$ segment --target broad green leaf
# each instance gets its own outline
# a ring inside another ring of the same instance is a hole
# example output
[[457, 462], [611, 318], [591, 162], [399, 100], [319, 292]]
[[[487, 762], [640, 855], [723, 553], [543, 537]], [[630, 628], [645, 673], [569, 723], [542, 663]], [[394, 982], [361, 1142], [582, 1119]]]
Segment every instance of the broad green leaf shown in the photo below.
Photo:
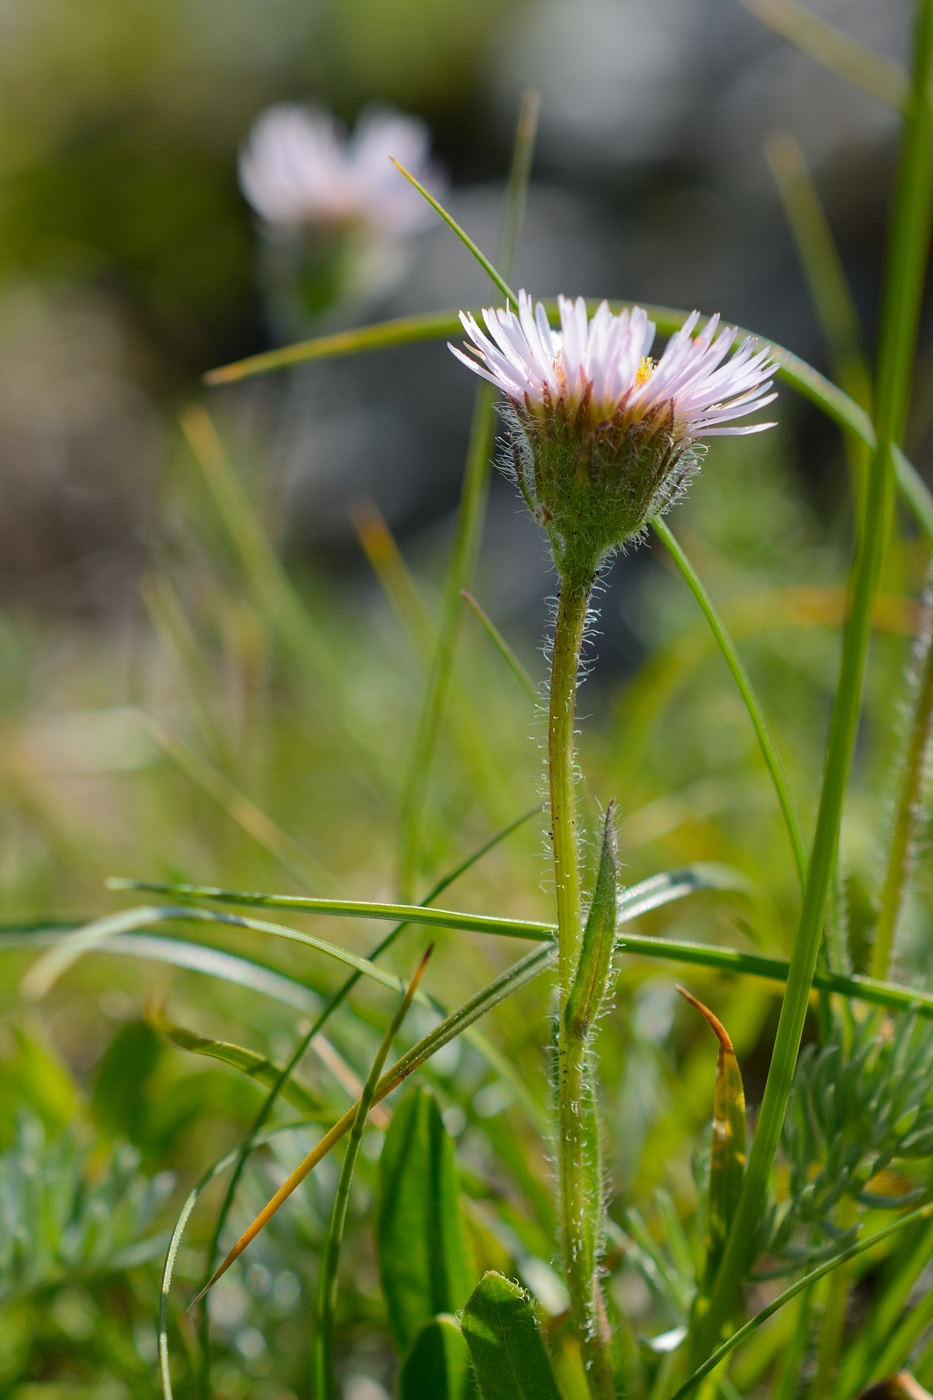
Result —
[[121, 1026], [110, 1043], [98, 1067], [92, 1098], [92, 1108], [95, 1119], [107, 1132], [127, 1137], [135, 1143], [140, 1141], [149, 1102], [146, 1090], [156, 1071], [164, 1052], [164, 1046], [153, 1028], [142, 1020], [130, 1020]]
[[726, 1029], [711, 1010], [680, 986], [677, 991], [705, 1017], [719, 1041], [715, 1083], [708, 1209], [707, 1246], [703, 1293], [708, 1293], [714, 1282], [742, 1187], [746, 1160], [746, 1116], [744, 1087], [733, 1045]]
[[442, 1314], [428, 1321], [418, 1334], [399, 1373], [398, 1388], [400, 1400], [467, 1400], [471, 1384], [469, 1351], [461, 1329], [455, 1318], [448, 1314]]
[[458, 1311], [466, 1300], [473, 1277], [459, 1206], [459, 1190], [453, 1142], [445, 1128], [435, 1098], [420, 1086], [405, 1098], [394, 1113], [381, 1156], [379, 1202], [376, 1231], [379, 1266], [392, 1334], [399, 1352], [406, 1352], [420, 1330], [434, 1315]]
[[[268, 1088], [278, 1084], [282, 1074], [281, 1067], [254, 1051], [236, 1044], [204, 1037], [159, 1018], [155, 1024], [170, 1042], [182, 1049], [218, 1060], [242, 1072]], [[320, 1119], [326, 1111], [324, 1100], [292, 1076], [283, 1084], [281, 1094], [308, 1119]]]
[[561, 1400], [560, 1392], [537, 1323], [531, 1298], [518, 1284], [494, 1272], [486, 1272], [467, 1303], [462, 1316], [462, 1328], [468, 1344], [477, 1380], [484, 1400]]

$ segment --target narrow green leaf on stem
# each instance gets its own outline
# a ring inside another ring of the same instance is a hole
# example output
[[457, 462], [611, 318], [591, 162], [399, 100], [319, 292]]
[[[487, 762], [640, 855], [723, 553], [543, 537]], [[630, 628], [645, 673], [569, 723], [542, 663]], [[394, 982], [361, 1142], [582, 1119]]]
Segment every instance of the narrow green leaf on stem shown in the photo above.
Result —
[[400, 1400], [467, 1400], [470, 1393], [471, 1369], [467, 1344], [456, 1318], [448, 1314], [441, 1314], [427, 1322], [418, 1334], [399, 1371], [398, 1390]]
[[579, 960], [564, 1012], [564, 1019], [569, 1033], [578, 1040], [585, 1041], [592, 1023], [598, 1015], [607, 992], [616, 935], [618, 898], [617, 891], [617, 855], [614, 822], [615, 805], [613, 800], [606, 811], [600, 860], [591, 904], [584, 929]]
[[538, 703], [539, 697], [537, 688], [523, 665], [483, 608], [470, 592], [464, 589], [460, 592], [463, 600], [477, 618], [528, 699], [534, 704]]
[[760, 1327], [768, 1319], [795, 1297], [844, 1264], [876, 1246], [905, 1228], [929, 1219], [933, 1212], [933, 1202], [917, 1209], [838, 1254], [828, 1261], [805, 1275], [782, 1292], [714, 1350], [710, 1355], [671, 1396], [669, 1400], [683, 1400], [728, 1356]]
[[807, 867], [807, 851], [799, 816], [782, 761], [768, 723], [744, 665], [719, 613], [669, 526], [660, 518], [652, 522], [653, 527], [674, 561], [694, 596], [709, 625], [744, 702], [759, 742], [759, 746], [775, 790], [786, 828], [801, 885], [805, 883]]
[[821, 64], [887, 104], [901, 111], [906, 109], [910, 94], [909, 77], [901, 66], [835, 27], [796, 0], [739, 0], [743, 5], [764, 24]]
[[[461, 614], [461, 592], [470, 583], [477, 561], [485, 516], [494, 432], [495, 389], [485, 382], [477, 388], [458, 512], [456, 535], [444, 583], [441, 618], [434, 655], [417, 724], [403, 799], [399, 849], [399, 888], [402, 899], [411, 898], [420, 857], [422, 827], [430, 779], [442, 719], [452, 679]], [[523, 96], [516, 136], [498, 255], [507, 277], [511, 277], [532, 161], [540, 100], [534, 92]], [[505, 282], [469, 240], [465, 241], [507, 296], [512, 296]], [[445, 213], [441, 212], [458, 234], [463, 234]]]
[[746, 1114], [744, 1085], [732, 1042], [725, 1028], [712, 1011], [683, 987], [678, 986], [677, 991], [704, 1016], [719, 1041], [715, 1080], [708, 1210], [707, 1245], [702, 1294], [707, 1296], [713, 1285], [738, 1202], [746, 1165]]
[[484, 1400], [562, 1400], [535, 1316], [532, 1299], [518, 1284], [494, 1272], [486, 1272], [465, 1306], [462, 1318], [462, 1328], [469, 1347], [476, 1377]]
[[314, 1363], [317, 1400], [337, 1400], [338, 1388], [334, 1364], [338, 1270], [351, 1184], [365, 1127], [372, 1107], [377, 1086], [393, 1042], [406, 1016], [434, 949], [431, 943], [414, 974], [375, 1056], [357, 1106], [339, 1179], [321, 1262], [318, 1295], [318, 1323], [315, 1338]]
[[896, 797], [890, 844], [870, 969], [872, 978], [885, 979], [894, 949], [899, 919], [909, 884], [928, 771], [928, 761], [933, 720], [933, 597], [928, 583], [915, 662], [917, 670], [913, 709]]
[[398, 1353], [405, 1355], [425, 1325], [439, 1313], [458, 1313], [465, 1303], [475, 1279], [462, 1222], [453, 1142], [445, 1127], [434, 1095], [418, 1086], [397, 1106], [381, 1153], [379, 1168], [379, 1199], [375, 1228], [379, 1270], [391, 1333]]
[[933, 0], [921, 0], [916, 31], [911, 99], [899, 166], [882, 306], [874, 452], [867, 485], [865, 518], [851, 574], [851, 606], [845, 631], [838, 686], [834, 702], [815, 837], [787, 985], [759, 1119], [742, 1194], [704, 1326], [692, 1342], [695, 1360], [709, 1354], [734, 1308], [738, 1290], [749, 1269], [790, 1091], [823, 930], [828, 894], [835, 864], [843, 808], [859, 720], [873, 606], [888, 532], [892, 491], [891, 447], [900, 441], [906, 419], [913, 357], [929, 243], [933, 153], [933, 114], [930, 103], [930, 74], [933, 55]]

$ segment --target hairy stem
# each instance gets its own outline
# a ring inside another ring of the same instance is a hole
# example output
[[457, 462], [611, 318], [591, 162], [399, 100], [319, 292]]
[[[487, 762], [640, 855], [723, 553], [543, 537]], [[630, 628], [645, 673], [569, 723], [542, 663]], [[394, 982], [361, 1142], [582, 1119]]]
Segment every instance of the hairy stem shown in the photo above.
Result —
[[614, 1394], [610, 1360], [610, 1343], [599, 1298], [597, 1276], [601, 1195], [598, 1126], [595, 1100], [587, 1069], [588, 1024], [565, 1013], [581, 952], [583, 933], [576, 789], [575, 700], [581, 649], [594, 573], [590, 571], [564, 577], [554, 633], [549, 713], [548, 756], [551, 822], [558, 923], [557, 1131], [561, 1245], [574, 1325], [580, 1342], [590, 1390], [595, 1400], [611, 1400]]

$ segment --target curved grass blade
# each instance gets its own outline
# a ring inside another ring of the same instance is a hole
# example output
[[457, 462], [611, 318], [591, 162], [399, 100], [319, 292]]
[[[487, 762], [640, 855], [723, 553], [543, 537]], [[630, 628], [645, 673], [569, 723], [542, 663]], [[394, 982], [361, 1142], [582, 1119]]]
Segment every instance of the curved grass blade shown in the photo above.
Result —
[[[535, 950], [495, 979], [408, 1051], [379, 1081], [373, 1093], [373, 1103], [379, 1103], [441, 1048], [460, 1035], [477, 1020], [544, 970], [550, 963], [552, 947], [542, 947]], [[285, 1182], [233, 1248], [194, 1302], [198, 1301], [239, 1256], [296, 1188], [342, 1137], [351, 1129], [358, 1103], [341, 1118]]]
[[[393, 991], [404, 991], [404, 984], [397, 978], [347, 950], [290, 927], [253, 918], [194, 907], [157, 907], [153, 906], [123, 911], [96, 921], [62, 939], [60, 943], [40, 956], [25, 975], [21, 984], [22, 995], [29, 1000], [38, 1000], [45, 996], [57, 980], [78, 958], [104, 944], [111, 936], [167, 922], [200, 923], [242, 928], [302, 944], [338, 961]], [[538, 938], [550, 936], [527, 932], [521, 936]], [[425, 919], [426, 923], [439, 922]]]
[[760, 749], [773, 784], [784, 820], [801, 886], [805, 883], [807, 867], [807, 850], [798, 812], [781, 758], [766, 718], [743, 663], [720, 615], [669, 526], [659, 518], [652, 522], [653, 527], [670, 554], [695, 598], [709, 625], [744, 702], [758, 739]]
[[[454, 661], [461, 618], [460, 593], [469, 583], [476, 566], [485, 515], [494, 435], [495, 390], [485, 382], [476, 388], [473, 417], [458, 510], [455, 539], [444, 582], [441, 617], [433, 658], [417, 723], [403, 798], [399, 847], [399, 888], [402, 898], [410, 898], [419, 861], [422, 828], [435, 752], [454, 671]], [[535, 93], [524, 93], [514, 149], [498, 256], [507, 277], [511, 277], [533, 154], [540, 101]], [[493, 279], [509, 293], [504, 281], [492, 270]], [[490, 270], [480, 253], [480, 262]]]
[[715, 1080], [711, 1159], [708, 1203], [707, 1248], [700, 1305], [713, 1286], [740, 1193], [746, 1162], [746, 1114], [744, 1086], [731, 1038], [725, 1028], [712, 1011], [683, 987], [678, 986], [677, 991], [704, 1016], [719, 1041]]
[[[551, 939], [555, 932], [555, 925], [478, 915], [417, 905], [402, 905], [223, 890], [219, 888], [111, 878], [107, 888], [151, 893], [251, 907], [289, 909], [296, 912], [380, 920], [390, 920], [535, 940]], [[750, 895], [758, 893], [757, 887], [739, 872], [723, 864], [712, 862], [698, 862], [690, 866], [653, 876], [619, 894], [618, 919], [626, 922], [654, 909], [698, 891], [715, 889], [732, 890]], [[307, 935], [297, 935], [301, 942]]]
[[[165, 963], [207, 975], [258, 992], [307, 1015], [318, 1013], [321, 1005], [321, 997], [303, 983], [253, 960], [205, 945], [170, 937], [132, 933], [114, 936], [90, 951], [96, 954], [120, 956]], [[65, 931], [53, 932], [44, 930], [32, 933], [0, 935], [0, 952], [52, 947], [59, 942]]]
[[373, 1104], [374, 1093], [393, 1042], [406, 1016], [434, 949], [431, 943], [414, 974], [376, 1054], [358, 1103], [339, 1179], [327, 1236], [322, 1257], [318, 1301], [318, 1325], [315, 1343], [314, 1365], [317, 1383], [316, 1394], [320, 1400], [337, 1400], [337, 1384], [334, 1366], [334, 1349], [336, 1322], [337, 1277], [351, 1183], [366, 1123]]
[[516, 1283], [495, 1272], [486, 1272], [464, 1308], [461, 1325], [469, 1348], [483, 1400], [562, 1400], [537, 1322], [531, 1297]]
[[740, 0], [744, 7], [766, 26], [819, 63], [898, 111], [906, 111], [910, 92], [909, 76], [900, 65], [832, 25], [796, 0]]
[[671, 1396], [669, 1400], [683, 1400], [728, 1356], [783, 1306], [820, 1279], [903, 1229], [933, 1217], [933, 1202], [915, 1210], [840, 1253], [787, 1288], [719, 1346]]
[[[187, 1051], [214, 1059], [238, 1070], [268, 1088], [277, 1082], [282, 1072], [281, 1067], [258, 1053], [236, 1044], [202, 1036], [167, 1021], [161, 1016], [153, 1018], [154, 1028], [161, 1032], [172, 1044]], [[283, 1096], [310, 1121], [320, 1121], [328, 1109], [324, 1100], [311, 1089], [292, 1077], [283, 1088]]]
[[464, 589], [461, 593], [461, 597], [477, 618], [528, 699], [535, 705], [540, 699], [537, 688], [527, 671], [512, 649], [498, 630], [488, 615], [471, 593]]

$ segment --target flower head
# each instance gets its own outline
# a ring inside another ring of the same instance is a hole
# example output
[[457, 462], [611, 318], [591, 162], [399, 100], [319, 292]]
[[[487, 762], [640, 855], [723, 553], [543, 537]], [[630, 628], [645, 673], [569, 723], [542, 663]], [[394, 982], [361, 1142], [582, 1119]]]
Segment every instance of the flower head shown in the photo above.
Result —
[[392, 238], [402, 238], [427, 226], [434, 217], [429, 206], [389, 161], [394, 155], [432, 192], [442, 192], [443, 179], [429, 157], [429, 131], [422, 121], [382, 108], [364, 110], [349, 137], [330, 114], [284, 103], [268, 109], [256, 119], [239, 157], [240, 187], [257, 212], [271, 224], [331, 227], [361, 226], [367, 231]]
[[482, 313], [487, 335], [472, 315], [460, 313], [472, 353], [449, 347], [464, 364], [502, 390], [509, 400], [517, 480], [536, 518], [548, 529], [560, 569], [575, 567], [592, 572], [605, 556], [637, 535], [675, 500], [698, 465], [701, 438], [759, 432], [774, 424], [735, 422], [774, 400], [770, 377], [776, 367], [770, 351], [749, 338], [728, 358], [738, 336], [735, 328], [719, 328], [719, 316], [712, 317], [694, 339], [699, 313], [694, 312], [671, 338], [656, 364], [649, 357], [656, 329], [640, 306], [613, 314], [605, 301], [589, 320], [584, 299], [559, 298], [560, 332], [551, 329], [544, 307], [522, 291], [518, 311], [489, 308]]

